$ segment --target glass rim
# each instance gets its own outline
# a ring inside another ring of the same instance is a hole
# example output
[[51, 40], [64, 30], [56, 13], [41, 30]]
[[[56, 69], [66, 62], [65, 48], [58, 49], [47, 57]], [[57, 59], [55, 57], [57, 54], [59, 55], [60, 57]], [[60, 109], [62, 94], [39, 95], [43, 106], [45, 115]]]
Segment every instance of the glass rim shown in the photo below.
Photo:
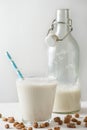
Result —
[[57, 84], [57, 79], [55, 77], [51, 77], [37, 76], [29, 76], [27, 77], [26, 77], [22, 79], [20, 78], [16, 79], [16, 83], [19, 82], [20, 83], [24, 81], [25, 83], [27, 80], [27, 83], [32, 83], [33, 84], [38, 83], [43, 84], [47, 83], [48, 84], [52, 83], [53, 84]]

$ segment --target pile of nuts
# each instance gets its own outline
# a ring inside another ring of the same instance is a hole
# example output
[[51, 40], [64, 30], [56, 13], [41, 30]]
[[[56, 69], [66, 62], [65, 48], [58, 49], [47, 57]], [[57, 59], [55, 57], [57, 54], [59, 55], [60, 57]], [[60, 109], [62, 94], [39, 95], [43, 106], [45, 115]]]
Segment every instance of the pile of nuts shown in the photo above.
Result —
[[54, 128], [49, 128], [51, 127], [49, 123], [47, 122], [40, 123], [36, 122], [33, 123], [31, 127], [26, 127], [24, 123], [22, 122], [20, 122], [16, 121], [14, 117], [7, 117], [9, 118], [5, 117], [2, 117], [2, 114], [0, 114], [0, 119], [1, 117], [2, 121], [6, 122], [5, 127], [7, 129], [11, 128], [10, 126], [10, 125], [14, 127], [11, 127], [14, 128], [21, 130], [19, 129], [24, 130], [33, 130], [33, 128], [48, 128], [48, 130], [59, 130], [62, 128], [60, 126], [64, 125], [65, 126], [68, 128], [76, 128], [79, 124], [79, 126], [83, 126], [84, 128], [87, 127], [87, 116], [83, 117], [83, 119], [79, 117], [81, 116], [77, 113], [73, 115], [71, 115], [69, 114], [63, 117], [63, 119], [59, 118], [61, 117], [56, 117], [52, 120], [56, 123], [55, 124]]
[[[78, 126], [76, 125], [81, 125], [83, 123], [85, 128], [86, 126], [87, 128], [87, 116], [82, 119], [84, 120], [79, 120], [80, 116], [77, 112], [74, 116], [74, 117], [71, 115], [66, 115], [62, 121], [60, 118], [61, 117], [56, 117], [54, 118], [54, 122], [58, 122], [58, 126], [59, 125], [65, 124], [67, 126], [65, 127], [72, 128], [76, 128]], [[62, 122], [61, 124], [59, 123]]]
[[10, 127], [10, 123], [13, 124], [11, 126], [14, 126], [12, 127], [17, 129], [21, 130], [19, 129], [24, 130], [33, 130], [33, 126], [35, 128], [45, 128], [49, 126], [49, 122], [46, 122], [39, 124], [36, 122], [33, 123], [32, 127], [26, 127], [23, 122], [20, 122], [16, 121], [14, 117], [7, 117], [9, 118], [5, 117], [2, 117], [2, 114], [0, 114], [0, 119], [1, 117], [2, 121], [6, 122], [5, 127], [7, 129], [11, 128]]

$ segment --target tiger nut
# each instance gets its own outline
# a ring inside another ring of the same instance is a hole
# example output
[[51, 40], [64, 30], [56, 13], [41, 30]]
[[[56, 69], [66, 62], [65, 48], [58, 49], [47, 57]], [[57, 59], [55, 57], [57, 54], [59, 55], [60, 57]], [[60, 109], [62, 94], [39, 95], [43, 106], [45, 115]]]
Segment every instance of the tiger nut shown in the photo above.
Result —
[[54, 127], [54, 130], [60, 130], [60, 127]]
[[66, 117], [64, 119], [64, 123], [70, 123], [70, 118]]
[[31, 127], [29, 127], [28, 130], [33, 130], [33, 128]]
[[77, 123], [76, 121], [77, 125], [81, 125], [81, 121], [77, 121]]
[[19, 124], [19, 122], [14, 122], [13, 126], [16, 127], [17, 124]]
[[40, 128], [45, 128], [45, 126], [46, 128], [45, 123], [41, 123], [40, 126]]
[[68, 114], [66, 117], [71, 119], [72, 117], [72, 115]]
[[85, 122], [85, 127], [87, 127], [87, 122]]
[[40, 128], [45, 128], [45, 126], [46, 128], [45, 123], [41, 123], [40, 126]]
[[22, 122], [20, 122], [20, 125], [24, 125], [24, 123]]
[[34, 128], [38, 128], [38, 123], [36, 122], [34, 122], [33, 125]]
[[49, 122], [45, 122], [45, 127], [48, 127], [49, 126]]
[[73, 123], [68, 123], [67, 126], [69, 128], [76, 128], [76, 125]]
[[85, 117], [83, 121], [86, 122], [87, 122], [87, 117]]
[[15, 120], [14, 117], [8, 117], [8, 122], [10, 123], [14, 123]]
[[0, 112], [0, 118], [2, 118], [2, 114]]
[[9, 124], [5, 124], [5, 128], [8, 129], [9, 128]]
[[8, 118], [3, 117], [2, 120], [4, 121], [8, 121]]
[[26, 128], [22, 128], [21, 130], [28, 130]]
[[76, 118], [79, 118], [80, 116], [77, 112], [75, 115]]
[[54, 120], [54, 122], [59, 122], [60, 121], [60, 117], [55, 117]]
[[19, 124], [16, 125], [17, 130], [18, 129], [21, 129], [25, 127], [25, 126], [19, 123]]
[[64, 124], [63, 123], [63, 121], [61, 120], [57, 123], [60, 125]]
[[71, 121], [73, 122], [77, 122], [77, 119], [76, 118], [72, 118]]

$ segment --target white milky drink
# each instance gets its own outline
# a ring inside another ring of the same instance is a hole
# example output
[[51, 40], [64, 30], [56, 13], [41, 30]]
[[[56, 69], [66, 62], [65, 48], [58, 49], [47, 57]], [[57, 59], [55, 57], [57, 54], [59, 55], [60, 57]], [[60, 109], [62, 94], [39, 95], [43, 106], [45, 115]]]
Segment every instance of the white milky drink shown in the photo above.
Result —
[[81, 92], [80, 87], [76, 86], [71, 86], [73, 87], [69, 86], [71, 87], [68, 86], [68, 87], [64, 85], [64, 87], [62, 84], [62, 87], [60, 86], [57, 87], [55, 99], [54, 104], [53, 112], [62, 113], [71, 113], [76, 112], [80, 110], [80, 104]]
[[23, 80], [17, 80], [17, 83], [16, 81], [18, 95], [20, 107], [21, 112], [23, 120], [26, 122], [30, 122], [39, 121], [37, 122], [49, 120], [51, 117], [55, 95], [56, 88], [57, 84], [55, 80], [50, 80], [46, 78], [27, 78]]

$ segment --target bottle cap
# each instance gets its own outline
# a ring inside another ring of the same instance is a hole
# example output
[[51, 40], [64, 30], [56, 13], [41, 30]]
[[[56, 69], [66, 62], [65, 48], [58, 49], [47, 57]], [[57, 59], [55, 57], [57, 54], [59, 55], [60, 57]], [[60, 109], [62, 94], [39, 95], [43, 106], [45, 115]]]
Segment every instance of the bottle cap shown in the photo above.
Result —
[[56, 18], [57, 22], [63, 22], [67, 23], [69, 19], [69, 9], [61, 9], [57, 10], [57, 20]]

